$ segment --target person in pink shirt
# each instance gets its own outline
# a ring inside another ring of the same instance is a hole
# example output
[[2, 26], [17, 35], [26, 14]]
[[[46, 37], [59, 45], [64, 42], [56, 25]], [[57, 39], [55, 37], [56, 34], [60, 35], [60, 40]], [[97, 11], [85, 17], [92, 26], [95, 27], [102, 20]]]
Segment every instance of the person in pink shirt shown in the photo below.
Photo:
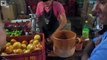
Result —
[[59, 31], [63, 30], [63, 29], [67, 22], [67, 17], [66, 19], [65, 11], [63, 6], [60, 2], [53, 0], [40, 0], [42, 1], [38, 2], [37, 6], [36, 13], [35, 13], [38, 18], [38, 22], [42, 22], [38, 25], [41, 25], [40, 29], [41, 29], [45, 36], [45, 41], [46, 39], [45, 43], [46, 49], [46, 56], [48, 51], [49, 52], [51, 50], [53, 50], [52, 46], [53, 48], [51, 41], [52, 43], [52, 37], [54, 34], [55, 33]]
[[63, 6], [60, 2], [52, 0], [43, 0], [39, 2], [38, 1], [36, 12], [36, 16], [37, 14], [38, 18], [42, 18], [41, 17], [44, 19], [39, 19], [39, 21], [42, 20], [40, 21], [45, 21], [45, 26], [44, 24], [42, 28], [44, 35], [45, 33], [45, 37], [48, 38], [52, 36], [52, 34], [58, 31], [62, 30], [67, 22], [67, 17], [66, 19], [65, 11]]

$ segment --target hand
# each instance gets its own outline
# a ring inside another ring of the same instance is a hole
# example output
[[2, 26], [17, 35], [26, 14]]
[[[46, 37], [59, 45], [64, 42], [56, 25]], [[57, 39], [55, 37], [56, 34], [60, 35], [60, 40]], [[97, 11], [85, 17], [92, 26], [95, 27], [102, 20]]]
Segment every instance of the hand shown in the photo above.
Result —
[[100, 38], [95, 42], [95, 46], [99, 45], [102, 40]]
[[53, 42], [54, 35], [59, 31], [55, 31], [48, 39], [52, 42]]
[[29, 22], [27, 26], [30, 28], [32, 24], [32, 22]]
[[87, 53], [83, 54], [83, 56], [81, 58], [81, 60], [88, 60], [88, 54]]
[[51, 36], [48, 38], [47, 37], [47, 41], [50, 43], [53, 43]]

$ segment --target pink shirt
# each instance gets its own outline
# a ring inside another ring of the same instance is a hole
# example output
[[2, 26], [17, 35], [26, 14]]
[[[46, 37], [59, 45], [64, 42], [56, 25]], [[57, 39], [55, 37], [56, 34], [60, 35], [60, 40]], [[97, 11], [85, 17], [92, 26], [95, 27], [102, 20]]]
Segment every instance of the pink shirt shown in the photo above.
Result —
[[[63, 13], [65, 13], [65, 12], [64, 8], [62, 4], [56, 1], [53, 1], [53, 8], [54, 14], [57, 18], [59, 21], [59, 15]], [[39, 17], [40, 16], [43, 14], [44, 8], [44, 4], [41, 0], [41, 2], [39, 2], [37, 6], [36, 13]]]

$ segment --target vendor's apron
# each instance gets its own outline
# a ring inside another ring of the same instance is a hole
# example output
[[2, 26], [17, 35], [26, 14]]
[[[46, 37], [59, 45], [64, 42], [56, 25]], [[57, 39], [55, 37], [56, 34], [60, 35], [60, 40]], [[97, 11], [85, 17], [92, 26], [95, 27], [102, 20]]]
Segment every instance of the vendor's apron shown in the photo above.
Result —
[[47, 13], [44, 9], [43, 15], [39, 18], [41, 19], [42, 18], [41, 22], [42, 20], [42, 27], [41, 27], [43, 34], [44, 32], [45, 38], [47, 38], [58, 28], [59, 24], [59, 23], [55, 15], [54, 14], [53, 8], [51, 8], [51, 10]]
[[[53, 48], [52, 46], [54, 45], [49, 43], [48, 42], [46, 38], [49, 38], [47, 37], [51, 36], [52, 33], [58, 28], [59, 24], [59, 23], [55, 15], [54, 14], [53, 8], [51, 8], [51, 10], [47, 13], [44, 9], [43, 14], [43, 15], [39, 17], [39, 23], [41, 31], [44, 33], [45, 37], [45, 42], [46, 50], [46, 54], [47, 56], [47, 52], [54, 49]], [[46, 19], [47, 19], [47, 20], [46, 21]]]

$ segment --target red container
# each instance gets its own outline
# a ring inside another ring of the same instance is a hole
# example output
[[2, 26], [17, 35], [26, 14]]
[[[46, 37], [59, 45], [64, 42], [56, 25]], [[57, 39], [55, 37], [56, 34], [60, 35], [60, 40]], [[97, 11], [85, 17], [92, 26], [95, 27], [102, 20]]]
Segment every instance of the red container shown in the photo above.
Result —
[[[45, 57], [45, 51], [44, 38], [44, 34], [39, 34], [42, 36], [41, 40], [43, 48], [42, 46], [42, 50], [34, 51], [30, 53], [16, 54], [18, 55], [12, 54], [11, 54], [7, 56], [2, 56], [4, 60], [46, 60]], [[28, 40], [29, 41], [31, 39], [33, 39], [34, 35], [27, 35], [29, 36], [25, 36], [13, 37], [7, 37], [7, 41], [11, 40], [13, 38], [19, 41], [20, 42], [24, 40]]]

